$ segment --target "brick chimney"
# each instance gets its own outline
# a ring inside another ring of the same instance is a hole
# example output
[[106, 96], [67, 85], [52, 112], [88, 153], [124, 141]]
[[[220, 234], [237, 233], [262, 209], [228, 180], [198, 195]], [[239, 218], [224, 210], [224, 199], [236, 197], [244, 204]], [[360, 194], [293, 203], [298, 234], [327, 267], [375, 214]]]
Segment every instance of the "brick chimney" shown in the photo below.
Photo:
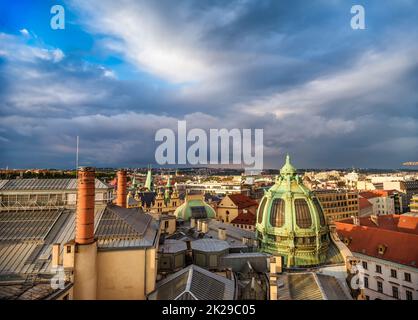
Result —
[[76, 235], [75, 242], [78, 244], [90, 244], [94, 242], [94, 217], [95, 195], [95, 168], [89, 167], [80, 167], [78, 171], [78, 188], [77, 203], [76, 226]]
[[127, 180], [126, 171], [120, 169], [117, 173], [117, 196], [116, 205], [126, 208], [127, 206]]

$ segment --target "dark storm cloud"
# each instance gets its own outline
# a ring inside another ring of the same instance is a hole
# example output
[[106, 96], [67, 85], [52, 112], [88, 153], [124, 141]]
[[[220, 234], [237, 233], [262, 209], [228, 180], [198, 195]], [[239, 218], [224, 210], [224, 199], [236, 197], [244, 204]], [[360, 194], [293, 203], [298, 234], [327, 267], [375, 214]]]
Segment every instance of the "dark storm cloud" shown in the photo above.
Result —
[[81, 135], [84, 162], [100, 166], [142, 165], [153, 161], [155, 148], [154, 135], [159, 128], [175, 128], [178, 119], [186, 119], [190, 128], [264, 128], [265, 166], [278, 167], [285, 152], [294, 154], [295, 163], [302, 167], [397, 167], [405, 160], [415, 160], [418, 148], [418, 81], [417, 10], [411, 1], [387, 2], [365, 1], [367, 30], [354, 32], [350, 27], [350, 4], [345, 1], [176, 1], [124, 1], [117, 4], [113, 1], [69, 1], [68, 6], [78, 17], [78, 23], [97, 40], [95, 50], [119, 56], [127, 68], [137, 71], [139, 77], [127, 78], [109, 65], [87, 62], [69, 52], [60, 52], [58, 48], [28, 45], [18, 37], [2, 34], [0, 52], [0, 147], [4, 150], [0, 166], [50, 166], [64, 167], [73, 165], [75, 135]]

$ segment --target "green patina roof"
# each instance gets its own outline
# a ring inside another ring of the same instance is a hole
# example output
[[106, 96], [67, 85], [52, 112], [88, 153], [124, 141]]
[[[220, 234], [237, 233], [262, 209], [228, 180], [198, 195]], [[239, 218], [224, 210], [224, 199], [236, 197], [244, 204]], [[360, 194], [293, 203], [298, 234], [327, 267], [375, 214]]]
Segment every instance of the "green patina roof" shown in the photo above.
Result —
[[304, 266], [317, 265], [325, 262], [329, 245], [329, 231], [322, 208], [319, 202], [309, 189], [303, 185], [301, 177], [297, 174], [297, 170], [291, 163], [289, 154], [287, 155], [285, 163], [280, 171], [280, 175], [276, 180], [275, 184], [266, 192], [258, 208], [256, 228], [260, 244], [261, 251], [276, 255], [283, 256], [286, 264], [290, 267], [297, 266]]
[[280, 173], [282, 175], [295, 175], [297, 172], [296, 168], [292, 165], [290, 161], [290, 157], [289, 154], [287, 154], [286, 159], [286, 161], [283, 167], [281, 168]]
[[145, 184], [145, 189], [146, 187], [149, 191], [153, 191], [153, 187], [152, 174], [151, 167], [149, 166], [146, 179]]
[[[197, 214], [199, 217], [197, 218], [215, 218], [216, 214], [213, 208], [202, 200], [199, 200], [195, 199], [193, 200], [189, 200], [184, 203], [176, 209], [174, 215], [175, 213], [176, 218], [186, 220], [184, 221], [189, 221], [190, 219], [191, 218]], [[202, 212], [204, 209], [205, 217], [199, 216]]]

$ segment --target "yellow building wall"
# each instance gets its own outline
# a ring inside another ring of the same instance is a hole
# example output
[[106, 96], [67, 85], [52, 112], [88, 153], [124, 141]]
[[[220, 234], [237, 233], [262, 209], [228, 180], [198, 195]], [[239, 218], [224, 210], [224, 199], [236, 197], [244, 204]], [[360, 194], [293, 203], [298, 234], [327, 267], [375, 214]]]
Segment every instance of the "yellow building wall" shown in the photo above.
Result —
[[140, 249], [128, 250], [98, 251], [98, 271], [97, 294], [97, 299], [102, 300], [116, 299], [135, 300], [145, 300], [147, 294], [155, 289], [156, 273], [156, 262], [155, 249]]
[[76, 254], [75, 252], [74, 275], [74, 299], [79, 300], [95, 300], [97, 297], [97, 291], [96, 293], [97, 285], [97, 242], [93, 242], [95, 243], [84, 245], [78, 245]]
[[217, 220], [229, 223], [238, 216], [239, 212], [238, 207], [230, 200], [228, 196], [226, 196], [219, 204], [217, 208]]

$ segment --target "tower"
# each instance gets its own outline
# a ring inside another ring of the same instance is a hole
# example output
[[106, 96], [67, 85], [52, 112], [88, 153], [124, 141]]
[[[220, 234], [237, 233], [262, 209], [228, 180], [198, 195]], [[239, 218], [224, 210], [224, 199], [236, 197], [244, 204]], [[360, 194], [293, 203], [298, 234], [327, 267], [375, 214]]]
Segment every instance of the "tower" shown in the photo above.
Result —
[[153, 191], [153, 187], [152, 174], [151, 166], [148, 166], [148, 170], [146, 179], [144, 187], [149, 191]]
[[165, 189], [164, 198], [165, 205], [168, 206], [169, 204], [172, 192], [171, 180], [171, 176], [169, 174], [167, 181]]
[[287, 155], [285, 164], [280, 171], [280, 175], [276, 180], [275, 184], [267, 191], [262, 199], [257, 212], [257, 218], [256, 229], [261, 251], [278, 256], [282, 256], [287, 267], [302, 267], [318, 265], [325, 262], [330, 242], [329, 231], [320, 202], [313, 194], [310, 190], [303, 185], [301, 177], [297, 173], [296, 168], [291, 164], [289, 155]]

